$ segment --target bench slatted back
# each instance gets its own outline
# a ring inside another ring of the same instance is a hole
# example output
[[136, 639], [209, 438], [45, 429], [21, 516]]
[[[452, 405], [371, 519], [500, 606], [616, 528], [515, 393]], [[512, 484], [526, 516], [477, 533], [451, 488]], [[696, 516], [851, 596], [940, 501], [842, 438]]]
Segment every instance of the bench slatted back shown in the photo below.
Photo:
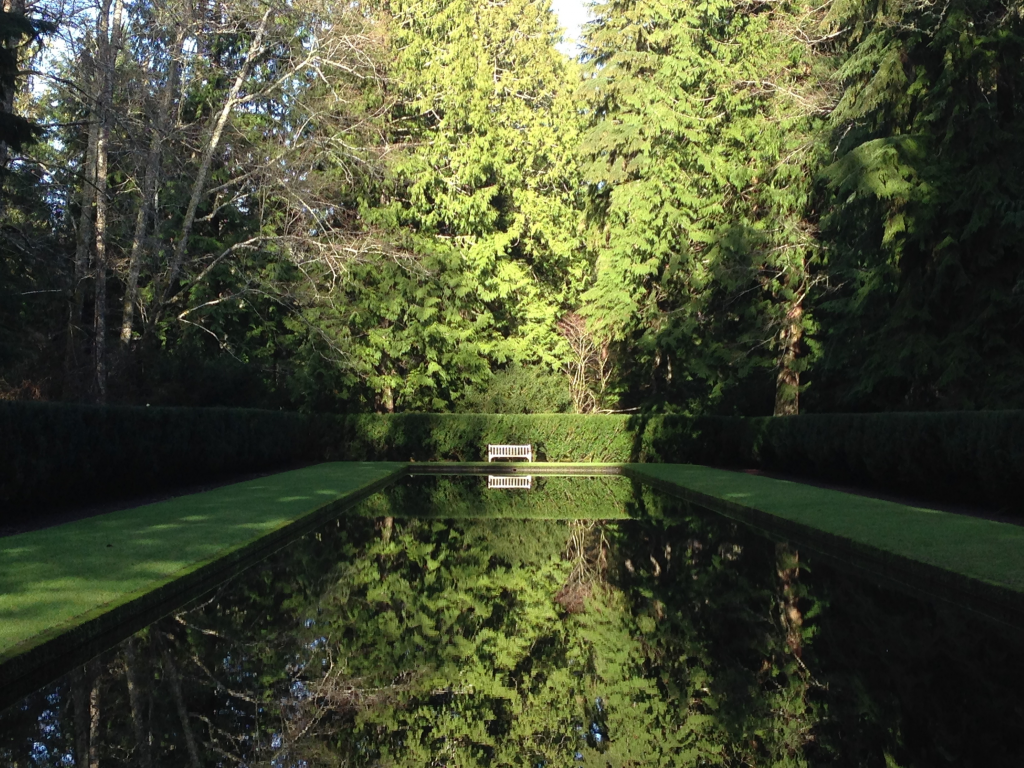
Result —
[[533, 459], [532, 448], [532, 444], [524, 445], [500, 445], [488, 444], [488, 460], [489, 462], [496, 458], [524, 458], [531, 463]]

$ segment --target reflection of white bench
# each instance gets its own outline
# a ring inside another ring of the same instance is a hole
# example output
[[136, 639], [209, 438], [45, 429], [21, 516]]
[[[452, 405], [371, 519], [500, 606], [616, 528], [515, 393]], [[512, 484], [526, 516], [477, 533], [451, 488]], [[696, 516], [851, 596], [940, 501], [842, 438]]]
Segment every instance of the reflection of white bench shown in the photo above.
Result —
[[526, 459], [529, 463], [533, 460], [532, 445], [498, 445], [488, 444], [488, 462], [498, 459]]
[[532, 476], [528, 475], [488, 475], [488, 489], [524, 489], [528, 490], [532, 489]]

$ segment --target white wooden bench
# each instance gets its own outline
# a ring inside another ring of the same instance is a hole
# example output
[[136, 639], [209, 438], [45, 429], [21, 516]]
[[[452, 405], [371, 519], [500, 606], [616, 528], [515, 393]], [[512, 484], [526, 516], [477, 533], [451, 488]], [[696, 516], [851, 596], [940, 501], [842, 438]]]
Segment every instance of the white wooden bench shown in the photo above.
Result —
[[532, 445], [500, 445], [488, 444], [488, 462], [498, 459], [525, 459], [531, 463], [533, 459]]
[[519, 489], [532, 490], [532, 475], [488, 475], [488, 489]]

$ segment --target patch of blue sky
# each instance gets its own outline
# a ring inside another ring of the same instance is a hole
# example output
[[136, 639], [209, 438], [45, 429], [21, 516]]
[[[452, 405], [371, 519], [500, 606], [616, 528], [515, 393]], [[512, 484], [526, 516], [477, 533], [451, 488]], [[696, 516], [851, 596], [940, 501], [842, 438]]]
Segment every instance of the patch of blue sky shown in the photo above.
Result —
[[558, 18], [560, 26], [565, 30], [565, 40], [558, 47], [564, 54], [570, 57], [576, 57], [578, 53], [582, 26], [590, 19], [589, 0], [552, 0], [552, 8]]

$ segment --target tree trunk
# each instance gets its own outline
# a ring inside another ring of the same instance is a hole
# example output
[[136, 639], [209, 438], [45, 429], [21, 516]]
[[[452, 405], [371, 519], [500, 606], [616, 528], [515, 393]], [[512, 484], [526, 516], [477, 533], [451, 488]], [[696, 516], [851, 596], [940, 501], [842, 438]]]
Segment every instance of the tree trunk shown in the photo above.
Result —
[[166, 284], [163, 291], [163, 302], [166, 303], [173, 294], [175, 284], [180, 272], [200, 201], [204, 193], [207, 177], [228, 119], [238, 101], [238, 96], [254, 61], [262, 52], [262, 42], [271, 13], [269, 9], [264, 15], [243, 64], [236, 77], [222, 108], [215, 121], [194, 182], [179, 238], [176, 244]]
[[[6, 87], [0, 82], [0, 114], [14, 115], [14, 105], [15, 87]], [[0, 6], [4, 13], [19, 16], [25, 16], [25, 0], [3, 0]], [[7, 167], [8, 160], [8, 145], [0, 140], [0, 171]], [[16, 37], [12, 40], [0, 42], [13, 48], [20, 38]], [[0, 196], [0, 214], [3, 210], [3, 200]]]
[[104, 0], [97, 22], [97, 61], [100, 82], [99, 95], [96, 106], [97, 110], [98, 133], [96, 145], [95, 234], [95, 291], [94, 314], [94, 366], [97, 401], [105, 404], [107, 393], [106, 327], [107, 321], [107, 211], [108, 205], [107, 188], [108, 158], [114, 74], [119, 43], [123, 0], [115, 0], [112, 21], [109, 12], [111, 0]]
[[81, 206], [76, 237], [76, 248], [74, 262], [74, 280], [70, 296], [64, 366], [64, 396], [68, 396], [78, 368], [79, 341], [85, 298], [85, 284], [88, 277], [90, 257], [95, 240], [94, 230], [96, 191], [96, 151], [99, 134], [99, 125], [97, 111], [99, 80], [96, 64], [87, 54], [83, 54], [83, 67], [88, 79], [85, 90], [89, 98], [87, 105], [89, 116], [83, 172], [81, 183]]
[[154, 212], [154, 203], [158, 181], [161, 171], [161, 158], [164, 139], [170, 128], [170, 112], [173, 104], [180, 62], [179, 58], [186, 29], [182, 26], [176, 35], [174, 48], [176, 52], [170, 61], [159, 103], [157, 107], [158, 112], [154, 119], [141, 192], [140, 206], [137, 215], [130, 254], [128, 276], [125, 289], [120, 337], [121, 345], [127, 345], [131, 340], [133, 330], [135, 309], [138, 298], [138, 285], [144, 251], [145, 237], [148, 223]]
[[136, 744], [137, 763], [140, 768], [151, 768], [152, 764], [148, 731], [146, 727], [143, 704], [143, 699], [145, 687], [139, 673], [138, 642], [137, 637], [131, 637], [126, 644], [126, 675], [132, 719], [133, 732]]

